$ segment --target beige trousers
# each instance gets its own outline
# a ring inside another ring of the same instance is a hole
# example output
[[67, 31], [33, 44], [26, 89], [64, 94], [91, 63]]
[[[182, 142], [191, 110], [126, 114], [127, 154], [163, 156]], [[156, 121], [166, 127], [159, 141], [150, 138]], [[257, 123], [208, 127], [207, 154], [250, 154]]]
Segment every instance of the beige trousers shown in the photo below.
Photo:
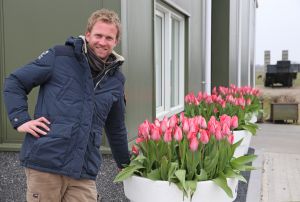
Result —
[[44, 172], [38, 171], [33, 169], [25, 168], [25, 172], [27, 177], [27, 191], [26, 198], [28, 202], [97, 202], [97, 193], [95, 181], [93, 180], [84, 179], [76, 180], [72, 178], [60, 175]]

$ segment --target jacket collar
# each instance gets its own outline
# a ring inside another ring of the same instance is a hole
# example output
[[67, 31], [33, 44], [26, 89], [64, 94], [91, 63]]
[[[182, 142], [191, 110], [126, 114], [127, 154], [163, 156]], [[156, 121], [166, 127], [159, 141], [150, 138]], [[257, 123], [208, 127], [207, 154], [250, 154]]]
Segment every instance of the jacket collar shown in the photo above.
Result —
[[[86, 54], [87, 52], [87, 43], [85, 39], [85, 36], [81, 35], [78, 37], [69, 37], [65, 43], [65, 45], [73, 46], [76, 57], [82, 58], [83, 54], [82, 53]], [[116, 60], [115, 59], [114, 63], [121, 63], [121, 64], [125, 61], [124, 57], [118, 54], [114, 51], [111, 53], [115, 56]]]

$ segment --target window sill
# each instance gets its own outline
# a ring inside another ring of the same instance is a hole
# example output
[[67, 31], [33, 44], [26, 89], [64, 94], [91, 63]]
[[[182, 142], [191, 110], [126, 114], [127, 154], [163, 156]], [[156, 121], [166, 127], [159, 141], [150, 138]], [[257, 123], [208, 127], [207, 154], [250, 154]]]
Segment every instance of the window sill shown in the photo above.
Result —
[[177, 114], [183, 111], [184, 111], [184, 107], [182, 106], [178, 106], [173, 108], [169, 111], [164, 111], [157, 113], [156, 117], [160, 120], [162, 120], [166, 115], [166, 117], [170, 117], [175, 114]]

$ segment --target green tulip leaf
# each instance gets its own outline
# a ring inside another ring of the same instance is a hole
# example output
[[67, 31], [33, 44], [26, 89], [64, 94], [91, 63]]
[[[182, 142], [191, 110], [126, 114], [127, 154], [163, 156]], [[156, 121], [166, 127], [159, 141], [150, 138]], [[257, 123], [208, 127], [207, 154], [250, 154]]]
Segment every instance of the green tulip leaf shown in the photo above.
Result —
[[170, 180], [173, 179], [175, 175], [175, 172], [178, 168], [178, 163], [176, 162], [171, 162], [170, 164], [170, 168], [168, 174], [168, 181], [172, 181]]
[[214, 179], [212, 179], [217, 185], [225, 191], [228, 196], [232, 198], [233, 196], [232, 191], [228, 185], [227, 182], [226, 178], [225, 178], [221, 176], [218, 177]]
[[233, 159], [231, 162], [242, 165], [245, 164], [252, 162], [254, 161], [252, 160], [254, 160], [258, 157], [255, 155], [247, 155], [243, 156]]
[[197, 182], [195, 181], [186, 181], [188, 195], [192, 196], [193, 194], [196, 190], [197, 186]]
[[237, 169], [235, 170], [245, 171], [249, 171], [257, 169], [256, 168], [252, 166], [241, 164], [236, 163], [234, 162], [229, 163], [231, 164], [232, 168]]
[[131, 165], [133, 166], [129, 166], [120, 171], [117, 175], [114, 180], [114, 182], [119, 182], [123, 181], [133, 175], [135, 171], [137, 171], [142, 168], [144, 168], [144, 166], [140, 165]]
[[255, 124], [251, 123], [247, 123], [247, 125], [243, 125], [242, 128], [248, 131], [253, 135], [257, 134], [256, 133], [257, 127]]
[[151, 172], [147, 173], [147, 178], [151, 179], [152, 180], [161, 180], [160, 171], [159, 169], [153, 169], [155, 170], [151, 170]]
[[160, 170], [162, 180], [168, 180], [168, 172], [169, 170], [168, 163], [169, 165], [168, 160], [166, 156], [163, 156], [161, 161], [161, 165]]
[[228, 167], [227, 167], [224, 172], [224, 177], [227, 178], [236, 178], [241, 181], [247, 183], [247, 180], [240, 174], [234, 171], [232, 168]]
[[201, 168], [200, 175], [196, 175], [196, 180], [199, 181], [204, 181], [208, 179], [208, 177], [206, 172], [203, 168], [202, 170]]

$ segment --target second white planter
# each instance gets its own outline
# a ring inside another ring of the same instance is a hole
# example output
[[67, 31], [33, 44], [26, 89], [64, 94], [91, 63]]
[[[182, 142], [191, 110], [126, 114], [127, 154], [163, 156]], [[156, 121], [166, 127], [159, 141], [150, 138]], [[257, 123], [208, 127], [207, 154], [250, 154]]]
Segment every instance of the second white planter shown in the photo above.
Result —
[[234, 139], [234, 143], [238, 142], [239, 140], [243, 139], [240, 145], [236, 150], [234, 154], [234, 157], [237, 157], [242, 156], [248, 153], [248, 151], [251, 141], [252, 135], [249, 131], [245, 130], [239, 130], [237, 131], [233, 131]]

